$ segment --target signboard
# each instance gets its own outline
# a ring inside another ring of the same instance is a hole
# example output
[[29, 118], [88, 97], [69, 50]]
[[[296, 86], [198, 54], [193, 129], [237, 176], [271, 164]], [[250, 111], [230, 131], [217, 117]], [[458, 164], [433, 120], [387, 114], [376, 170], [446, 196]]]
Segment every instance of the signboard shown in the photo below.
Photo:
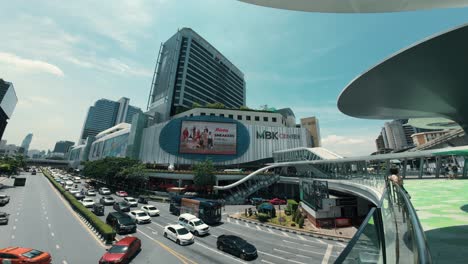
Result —
[[313, 209], [318, 210], [323, 208], [322, 199], [329, 198], [328, 187], [328, 182], [326, 181], [313, 180], [307, 179], [302, 179], [300, 189], [301, 200]]
[[202, 121], [182, 121], [180, 136], [179, 153], [184, 154], [211, 154], [232, 155], [236, 155], [237, 130], [235, 123], [206, 122]]
[[289, 139], [300, 139], [300, 134], [280, 133], [281, 132], [269, 131], [265, 130], [261, 132], [258, 132], [257, 130], [256, 137], [258, 139], [268, 139], [272, 140]]

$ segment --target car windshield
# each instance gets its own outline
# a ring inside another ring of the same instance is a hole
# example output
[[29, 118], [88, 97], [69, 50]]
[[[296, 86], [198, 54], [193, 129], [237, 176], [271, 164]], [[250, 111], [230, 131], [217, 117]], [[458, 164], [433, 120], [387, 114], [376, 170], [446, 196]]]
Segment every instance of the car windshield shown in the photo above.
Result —
[[203, 225], [204, 224], [201, 220], [198, 220], [194, 221], [195, 226]]
[[176, 230], [179, 235], [184, 235], [189, 233], [187, 229], [183, 228], [178, 229]]
[[132, 224], [135, 222], [130, 218], [124, 217], [126, 218], [121, 218], [119, 219], [119, 223], [125, 225]]
[[123, 253], [127, 252], [128, 248], [127, 246], [121, 246], [117, 245], [112, 247], [107, 251], [110, 253]]
[[93, 200], [91, 199], [85, 199], [82, 201], [87, 202], [93, 202]]
[[135, 200], [134, 198], [127, 198], [127, 201], [132, 202], [136, 201]]
[[152, 206], [147, 207], [148, 210], [157, 210], [157, 208]]
[[147, 214], [143, 212], [141, 213], [137, 213], [137, 216], [144, 217], [142, 216], [147, 216]]
[[104, 199], [109, 201], [113, 201], [114, 199], [111, 197], [105, 197]]
[[123, 202], [119, 203], [119, 206], [122, 207], [127, 207], [128, 206], [127, 203]]
[[110, 189], [106, 188], [102, 188], [102, 191], [108, 191]]
[[240, 246], [243, 246], [247, 244], [248, 243], [244, 240], [240, 238], [236, 238], [232, 240], [234, 241], [234, 243]]
[[27, 258], [30, 258], [31, 259], [42, 254], [42, 252], [37, 250], [33, 250], [29, 251], [21, 255]]

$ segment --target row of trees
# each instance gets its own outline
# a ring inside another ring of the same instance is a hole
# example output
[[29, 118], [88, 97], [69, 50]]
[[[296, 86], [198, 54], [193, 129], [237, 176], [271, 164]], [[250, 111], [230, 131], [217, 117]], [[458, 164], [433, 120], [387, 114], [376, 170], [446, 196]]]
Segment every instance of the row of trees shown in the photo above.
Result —
[[8, 176], [15, 175], [19, 174], [19, 169], [25, 167], [26, 165], [24, 158], [21, 154], [16, 156], [12, 157], [9, 156], [0, 158], [0, 175], [6, 175]]

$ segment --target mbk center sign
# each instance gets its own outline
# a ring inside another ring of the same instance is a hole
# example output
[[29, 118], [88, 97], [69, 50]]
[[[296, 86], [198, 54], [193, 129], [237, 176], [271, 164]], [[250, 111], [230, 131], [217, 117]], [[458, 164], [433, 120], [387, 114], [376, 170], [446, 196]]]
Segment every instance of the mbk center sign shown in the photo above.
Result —
[[256, 138], [259, 139], [277, 140], [284, 139], [300, 139], [300, 134], [278, 133], [280, 132], [267, 131], [265, 130], [261, 132], [256, 131]]

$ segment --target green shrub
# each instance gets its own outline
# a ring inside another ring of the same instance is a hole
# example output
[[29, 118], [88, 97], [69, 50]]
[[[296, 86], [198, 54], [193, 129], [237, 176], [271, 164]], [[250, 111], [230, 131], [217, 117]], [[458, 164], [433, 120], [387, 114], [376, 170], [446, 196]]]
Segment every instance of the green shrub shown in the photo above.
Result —
[[299, 208], [298, 210], [297, 208], [294, 212], [294, 214], [292, 220], [296, 223], [298, 223], [298, 218], [300, 214]]
[[287, 202], [287, 208], [292, 212], [296, 211], [298, 207], [299, 204], [294, 200], [292, 199], [288, 199]]
[[303, 228], [304, 224], [304, 215], [301, 215], [298, 222], [300, 228]]
[[267, 222], [270, 218], [271, 217], [267, 214], [263, 213], [258, 213], [257, 215], [257, 219], [261, 222]]
[[285, 212], [285, 214], [289, 216], [290, 214], [291, 216], [291, 212], [290, 208], [286, 208], [284, 212]]

